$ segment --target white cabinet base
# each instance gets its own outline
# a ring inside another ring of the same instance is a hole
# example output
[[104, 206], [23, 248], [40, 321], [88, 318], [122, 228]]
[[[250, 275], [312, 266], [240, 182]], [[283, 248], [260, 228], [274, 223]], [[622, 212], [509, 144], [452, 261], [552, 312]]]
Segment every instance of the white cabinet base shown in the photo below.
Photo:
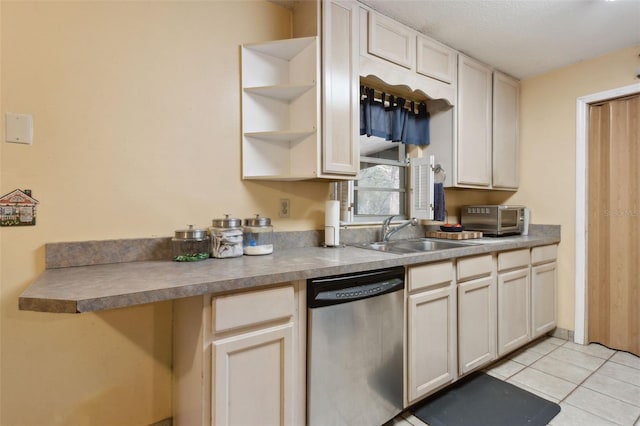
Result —
[[202, 296], [174, 300], [174, 345], [173, 350], [174, 368], [173, 393], [174, 425], [293, 425], [304, 424], [305, 415], [306, 351], [306, 280], [268, 289], [216, 297]]
[[532, 267], [531, 275], [532, 321], [532, 338], [538, 337], [554, 329], [556, 325], [557, 299], [556, 295], [557, 291], [557, 262], [553, 262]]
[[407, 363], [406, 367], [407, 403], [411, 404], [456, 380], [457, 376], [457, 300], [453, 262], [448, 261], [410, 267], [407, 274], [408, 278], [407, 288], [409, 293], [407, 300]]
[[458, 284], [458, 333], [459, 371], [461, 375], [466, 374], [491, 362], [497, 358], [496, 333], [497, 327], [496, 304], [497, 296], [495, 275]]
[[529, 267], [499, 274], [498, 277], [498, 355], [501, 356], [510, 352], [524, 345], [529, 341], [530, 317], [530, 272]]
[[282, 325], [213, 342], [213, 357], [214, 384], [212, 388], [212, 417], [215, 425], [293, 425], [295, 400], [294, 389], [294, 327], [292, 322]]
[[408, 381], [408, 402], [411, 403], [454, 381], [456, 377], [456, 355], [455, 350], [457, 338], [455, 325], [456, 302], [455, 289], [449, 287], [443, 289], [428, 291], [409, 296], [408, 306], [409, 330], [408, 350], [409, 354]]

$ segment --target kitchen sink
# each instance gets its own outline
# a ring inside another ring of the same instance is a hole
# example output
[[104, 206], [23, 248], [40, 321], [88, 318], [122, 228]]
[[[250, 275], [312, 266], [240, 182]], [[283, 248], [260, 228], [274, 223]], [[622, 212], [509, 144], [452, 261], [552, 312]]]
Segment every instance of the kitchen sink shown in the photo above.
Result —
[[378, 242], [357, 244], [356, 247], [397, 254], [404, 254], [426, 252], [448, 249], [459, 248], [469, 246], [466, 243], [445, 241], [435, 239], [421, 238], [420, 239], [400, 240], [396, 240], [384, 242]]

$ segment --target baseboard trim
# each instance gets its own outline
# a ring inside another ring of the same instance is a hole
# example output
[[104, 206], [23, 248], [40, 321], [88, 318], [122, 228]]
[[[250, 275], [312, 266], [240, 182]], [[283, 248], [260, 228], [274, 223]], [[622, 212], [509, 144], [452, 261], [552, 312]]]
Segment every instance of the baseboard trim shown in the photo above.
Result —
[[574, 331], [572, 330], [565, 329], [559, 328], [555, 328], [554, 330], [548, 333], [548, 335], [565, 340], [573, 342], [574, 340]]

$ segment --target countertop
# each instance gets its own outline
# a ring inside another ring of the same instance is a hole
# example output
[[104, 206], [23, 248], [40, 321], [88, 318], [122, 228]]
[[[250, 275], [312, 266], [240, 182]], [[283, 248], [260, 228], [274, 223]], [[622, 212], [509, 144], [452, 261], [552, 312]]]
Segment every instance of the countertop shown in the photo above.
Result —
[[333, 248], [311, 247], [275, 250], [273, 254], [261, 256], [245, 256], [223, 259], [209, 259], [197, 262], [177, 262], [162, 260], [130, 262], [46, 269], [19, 297], [19, 309], [24, 310], [58, 313], [74, 313], [99, 311], [207, 294], [221, 294], [253, 289], [290, 281], [398, 266], [405, 266], [479, 254], [558, 243], [561, 237], [554, 235], [531, 235], [461, 241], [467, 244], [463, 247], [422, 253], [398, 255], [349, 246]]

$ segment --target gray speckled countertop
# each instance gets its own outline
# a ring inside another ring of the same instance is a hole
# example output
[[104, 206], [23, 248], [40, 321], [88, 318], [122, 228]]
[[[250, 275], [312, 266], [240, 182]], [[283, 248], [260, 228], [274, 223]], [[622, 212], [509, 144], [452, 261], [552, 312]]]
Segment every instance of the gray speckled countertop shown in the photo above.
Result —
[[289, 281], [397, 266], [404, 266], [478, 254], [560, 243], [559, 228], [557, 233], [465, 241], [466, 245], [458, 248], [422, 253], [398, 255], [348, 246], [336, 248], [306, 247], [276, 250], [273, 254], [262, 256], [247, 256], [223, 259], [212, 259], [196, 262], [176, 262], [164, 260], [139, 261], [46, 269], [19, 297], [19, 309], [26, 310], [60, 313], [72, 313], [98, 311], [206, 294], [220, 294], [256, 288]]

